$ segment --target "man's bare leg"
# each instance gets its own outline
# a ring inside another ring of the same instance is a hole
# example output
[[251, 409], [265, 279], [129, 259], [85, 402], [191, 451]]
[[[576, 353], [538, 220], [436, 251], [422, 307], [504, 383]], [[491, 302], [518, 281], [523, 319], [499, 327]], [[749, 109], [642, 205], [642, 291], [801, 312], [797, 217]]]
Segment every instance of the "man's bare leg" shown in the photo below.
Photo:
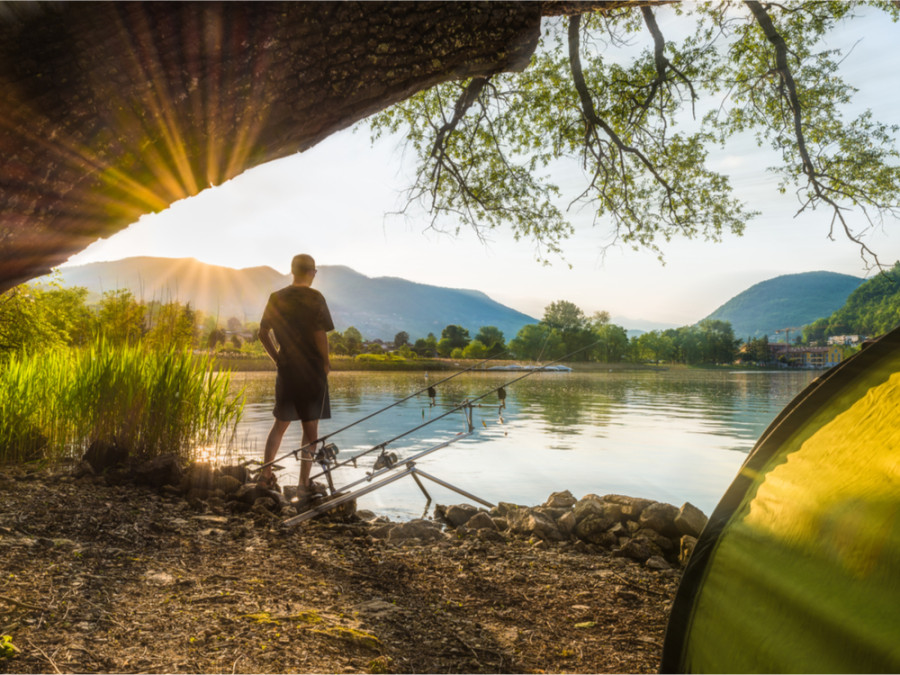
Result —
[[[284, 435], [290, 424], [290, 421], [280, 420], [276, 418], [267, 438], [264, 453], [264, 464], [267, 464], [273, 460], [281, 444]], [[260, 480], [263, 482], [269, 482], [273, 476], [272, 466], [265, 466], [260, 473]]]
[[[308, 490], [310, 485], [310, 477], [312, 462], [315, 452], [315, 447], [310, 447], [304, 450], [301, 463], [299, 485], [300, 487]], [[309, 420], [301, 422], [303, 432], [302, 439], [302, 445], [304, 447], [318, 439], [318, 420]]]

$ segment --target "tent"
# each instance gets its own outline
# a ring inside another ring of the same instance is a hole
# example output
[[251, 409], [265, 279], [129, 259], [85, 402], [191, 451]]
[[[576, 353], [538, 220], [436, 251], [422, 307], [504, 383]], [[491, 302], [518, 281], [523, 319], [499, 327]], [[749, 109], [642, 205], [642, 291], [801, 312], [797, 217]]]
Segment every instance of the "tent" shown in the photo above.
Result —
[[898, 328], [815, 380], [784, 409], [763, 434], [715, 510], [698, 541], [685, 571], [670, 615], [662, 659], [661, 672], [900, 672], [900, 332]]

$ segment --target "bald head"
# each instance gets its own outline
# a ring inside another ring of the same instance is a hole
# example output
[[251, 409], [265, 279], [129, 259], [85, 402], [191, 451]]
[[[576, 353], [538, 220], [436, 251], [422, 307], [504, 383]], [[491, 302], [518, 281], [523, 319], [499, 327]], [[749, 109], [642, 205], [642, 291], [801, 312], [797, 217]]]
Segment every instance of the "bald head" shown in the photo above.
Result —
[[316, 271], [316, 265], [314, 260], [310, 255], [304, 254], [298, 254], [292, 260], [291, 269], [293, 276], [297, 279], [301, 278], [312, 277]]

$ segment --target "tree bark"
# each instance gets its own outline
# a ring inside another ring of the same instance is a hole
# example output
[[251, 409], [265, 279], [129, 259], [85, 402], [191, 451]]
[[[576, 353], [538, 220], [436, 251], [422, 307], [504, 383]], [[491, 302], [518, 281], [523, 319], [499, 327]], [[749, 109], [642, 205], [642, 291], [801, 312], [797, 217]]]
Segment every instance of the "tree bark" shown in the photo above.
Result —
[[361, 2], [102, 3], [8, 3], [0, 8], [0, 244], [0, 290], [45, 273], [97, 239], [122, 229], [142, 216], [229, 179], [254, 166], [307, 149], [334, 132], [438, 82], [526, 68], [540, 35], [541, 3]]

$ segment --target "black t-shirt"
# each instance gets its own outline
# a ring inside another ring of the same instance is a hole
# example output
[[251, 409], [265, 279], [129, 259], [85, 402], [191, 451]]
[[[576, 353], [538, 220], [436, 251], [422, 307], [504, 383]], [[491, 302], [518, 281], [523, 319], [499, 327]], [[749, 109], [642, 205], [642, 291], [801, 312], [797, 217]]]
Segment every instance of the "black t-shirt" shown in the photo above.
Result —
[[289, 286], [271, 294], [260, 323], [261, 330], [272, 330], [279, 345], [282, 365], [287, 365], [304, 370], [310, 369], [319, 372], [324, 372], [324, 362], [315, 342], [314, 333], [319, 330], [327, 332], [335, 329], [324, 297], [319, 291], [305, 286]]

